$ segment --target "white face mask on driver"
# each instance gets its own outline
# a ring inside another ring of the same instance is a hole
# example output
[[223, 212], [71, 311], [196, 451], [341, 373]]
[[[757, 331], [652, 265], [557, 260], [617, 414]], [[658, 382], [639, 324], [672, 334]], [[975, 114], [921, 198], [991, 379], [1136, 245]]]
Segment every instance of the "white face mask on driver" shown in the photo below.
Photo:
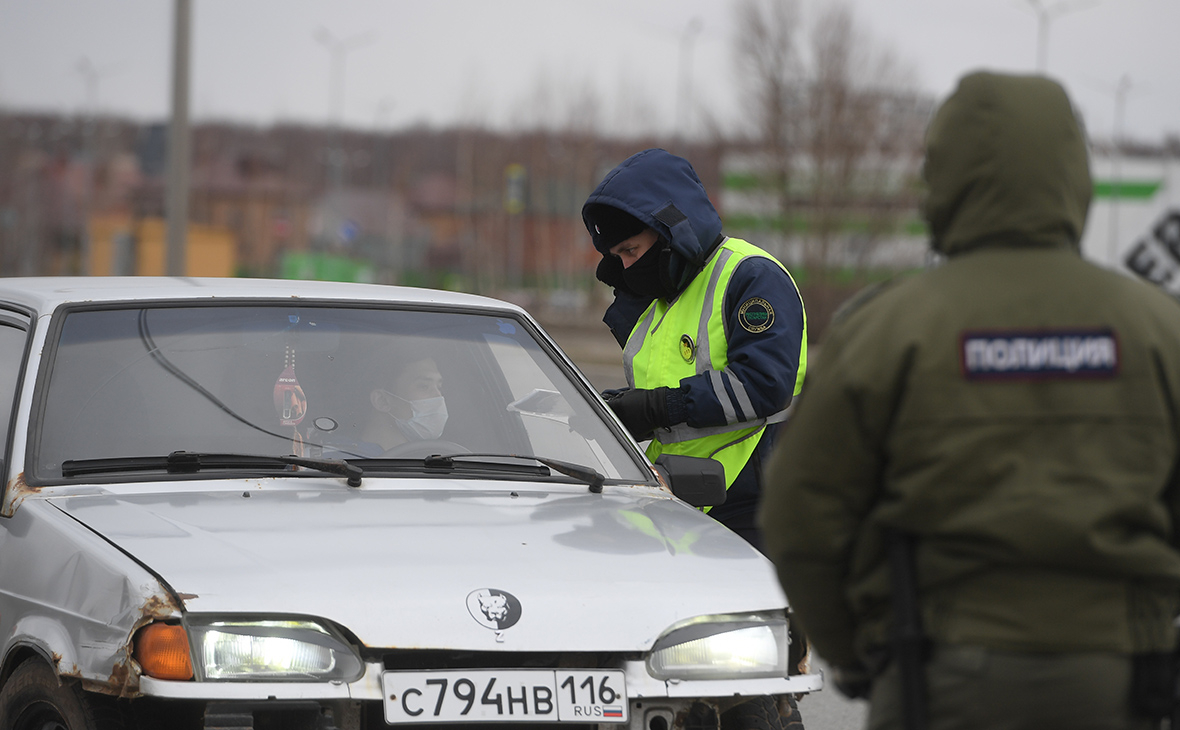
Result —
[[411, 419], [402, 419], [389, 414], [396, 424], [408, 438], [422, 440], [431, 440], [440, 438], [449, 417], [444, 398], [440, 396], [416, 400], [409, 400], [388, 391], [382, 391], [411, 405], [412, 411]]

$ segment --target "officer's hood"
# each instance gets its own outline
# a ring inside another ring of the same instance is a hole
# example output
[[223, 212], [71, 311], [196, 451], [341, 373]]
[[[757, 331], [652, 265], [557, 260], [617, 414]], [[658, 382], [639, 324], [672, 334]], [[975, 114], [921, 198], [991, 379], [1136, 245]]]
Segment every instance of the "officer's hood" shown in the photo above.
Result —
[[661, 149], [649, 149], [631, 156], [608, 174], [588, 198], [583, 208], [583, 218], [589, 231], [593, 227], [592, 213], [594, 204], [603, 204], [625, 211], [655, 231], [669, 243], [670, 248], [697, 269], [704, 265], [707, 256], [720, 236], [722, 228], [721, 219], [709, 199], [701, 181], [688, 161]]
[[978, 73], [964, 76], [957, 89], [935, 114], [927, 133], [927, 149], [923, 172], [929, 191], [923, 212], [932, 232], [932, 248], [949, 255], [985, 246], [1066, 246], [1078, 249], [1092, 191], [1085, 137], [1063, 87], [1043, 77]]

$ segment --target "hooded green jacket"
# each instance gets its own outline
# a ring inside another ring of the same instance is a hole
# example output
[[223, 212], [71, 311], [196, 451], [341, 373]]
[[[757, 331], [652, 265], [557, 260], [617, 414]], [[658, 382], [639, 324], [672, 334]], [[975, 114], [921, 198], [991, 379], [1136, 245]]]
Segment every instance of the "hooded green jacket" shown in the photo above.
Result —
[[944, 264], [861, 297], [836, 317], [768, 468], [760, 520], [766, 545], [797, 618], [821, 655], [838, 667], [869, 662], [888, 641], [889, 581], [883, 538], [886, 527], [915, 534], [920, 601], [926, 633], [936, 641], [1015, 651], [1111, 651], [1123, 653], [1172, 649], [1180, 574], [1176, 529], [1180, 508], [1180, 304], [1157, 288], [1086, 262], [1078, 248], [1092, 189], [1085, 141], [1063, 89], [1047, 79], [978, 73], [965, 77], [929, 125], [924, 175], [930, 188], [925, 214]]

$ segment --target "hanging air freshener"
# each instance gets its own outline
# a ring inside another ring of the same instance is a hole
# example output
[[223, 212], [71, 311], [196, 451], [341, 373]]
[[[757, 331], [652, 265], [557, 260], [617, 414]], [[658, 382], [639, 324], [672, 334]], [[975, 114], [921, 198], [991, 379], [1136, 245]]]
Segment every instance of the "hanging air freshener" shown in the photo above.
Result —
[[274, 404], [280, 418], [280, 426], [296, 426], [300, 424], [307, 412], [307, 401], [303, 390], [299, 384], [295, 373], [294, 350], [288, 345], [285, 355], [285, 368], [279, 376], [274, 387]]

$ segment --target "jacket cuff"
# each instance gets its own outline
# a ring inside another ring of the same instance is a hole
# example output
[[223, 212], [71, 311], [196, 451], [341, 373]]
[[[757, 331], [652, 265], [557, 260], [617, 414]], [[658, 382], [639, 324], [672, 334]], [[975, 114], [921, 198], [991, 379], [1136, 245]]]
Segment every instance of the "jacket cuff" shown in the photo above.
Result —
[[685, 422], [687, 419], [687, 407], [684, 393], [678, 388], [666, 388], [666, 406], [667, 424], [664, 425], [670, 426]]

